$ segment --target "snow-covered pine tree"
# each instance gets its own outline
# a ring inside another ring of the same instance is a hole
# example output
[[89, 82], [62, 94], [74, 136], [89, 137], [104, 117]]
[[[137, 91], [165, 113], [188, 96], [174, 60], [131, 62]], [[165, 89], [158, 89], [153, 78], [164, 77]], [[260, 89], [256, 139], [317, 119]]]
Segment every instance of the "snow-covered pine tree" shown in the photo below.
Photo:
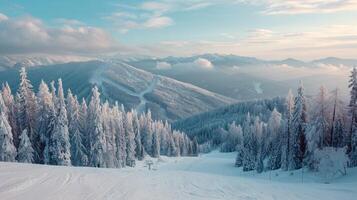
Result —
[[50, 159], [50, 164], [57, 165], [67, 165], [65, 166], [71, 165], [71, 161], [70, 144], [69, 138], [68, 123], [67, 114], [64, 96], [62, 84], [62, 80], [60, 78], [58, 81], [58, 107], [57, 114], [53, 131], [52, 135], [50, 135], [49, 149]]
[[156, 158], [160, 156], [160, 148], [159, 133], [161, 128], [163, 128], [159, 125], [161, 124], [156, 123], [155, 125], [157, 125], [152, 129], [154, 130], [152, 136], [152, 151], [151, 155]]
[[72, 165], [77, 166], [87, 166], [88, 162], [88, 158], [86, 153], [86, 149], [83, 143], [83, 135], [81, 131], [80, 110], [80, 106], [76, 96], [73, 96], [70, 90], [69, 89], [67, 96], [67, 103], [68, 123], [68, 127], [70, 142], [71, 161]]
[[135, 141], [135, 135], [132, 122], [133, 122], [132, 116], [133, 117], [131, 112], [129, 112], [125, 115], [124, 120], [124, 124], [126, 143], [126, 165], [132, 167], [136, 166], [135, 165], [135, 148], [136, 150]]
[[118, 166], [117, 165], [117, 160], [115, 155], [117, 150], [116, 148], [117, 148], [115, 141], [115, 130], [114, 132], [115, 127], [112, 124], [112, 110], [109, 106], [109, 102], [107, 101], [102, 105], [103, 128], [106, 140], [106, 144], [105, 157], [106, 166], [110, 168]]
[[300, 169], [303, 165], [304, 159], [306, 155], [307, 145], [306, 136], [307, 114], [306, 100], [304, 95], [304, 91], [302, 83], [300, 83], [294, 105], [294, 109], [292, 121], [292, 147], [291, 151], [292, 155], [291, 160], [292, 158], [290, 170], [291, 169]]
[[37, 131], [40, 136], [41, 142], [41, 147], [40, 145], [41, 153], [41, 163], [49, 164], [49, 153], [48, 149], [49, 145], [49, 139], [54, 127], [55, 114], [55, 110], [52, 96], [47, 85], [44, 81], [41, 81], [37, 95], [38, 103], [37, 108], [38, 106], [38, 112], [37, 117], [38, 121], [37, 126]]
[[332, 93], [331, 97], [330, 97], [329, 101], [332, 105], [332, 115], [331, 119], [330, 138], [331, 144], [329, 144], [333, 147], [344, 147], [346, 144], [346, 138], [347, 140], [346, 133], [346, 129], [347, 115], [345, 105], [341, 98], [340, 90], [337, 87]]
[[36, 126], [37, 104], [35, 95], [33, 91], [33, 87], [27, 77], [27, 74], [25, 68], [20, 68], [20, 83], [18, 88], [16, 101], [17, 109], [18, 115], [17, 113], [18, 126], [21, 132], [26, 129], [31, 142], [35, 151], [34, 158], [35, 162], [40, 163], [41, 161], [41, 154], [42, 154], [40, 146], [41, 146], [41, 142], [39, 134], [36, 131]]
[[251, 120], [250, 113], [248, 113], [246, 117], [246, 119], [243, 124], [243, 171], [247, 171], [254, 170], [256, 165], [257, 147], [257, 143], [256, 138], [254, 135], [253, 128], [251, 124]]
[[135, 133], [135, 153], [138, 160], [142, 160], [144, 157], [144, 152], [143, 147], [141, 141], [140, 124], [136, 111], [132, 110], [133, 122], [132, 120], [134, 135]]
[[115, 126], [115, 141], [117, 149], [116, 155], [117, 165], [119, 167], [125, 167], [126, 165], [126, 155], [127, 157], [126, 150], [126, 140], [124, 127], [123, 120], [124, 120], [123, 117], [124, 114], [120, 109], [117, 102], [116, 102], [114, 107], [113, 108], [113, 118]]
[[50, 89], [52, 97], [52, 100], [56, 109], [55, 109], [57, 113], [58, 101], [58, 99], [56, 93], [55, 81], [51, 81], [50, 85]]
[[286, 111], [284, 115], [285, 120], [284, 121], [283, 127], [282, 146], [282, 151], [283, 149], [281, 161], [282, 162], [282, 166], [281, 166], [283, 170], [288, 170], [290, 165], [291, 150], [292, 144], [291, 146], [292, 126], [292, 118], [294, 107], [294, 98], [291, 90], [290, 89], [286, 98], [285, 103]]
[[152, 151], [152, 123], [153, 121], [151, 115], [151, 111], [149, 110], [146, 114], [142, 114], [140, 117], [140, 126], [142, 141], [143, 146], [145, 150], [145, 152], [151, 155]]
[[308, 150], [309, 154], [312, 154], [316, 148], [320, 148], [320, 149], [324, 146], [329, 146], [330, 142], [330, 140], [329, 133], [330, 135], [329, 126], [329, 110], [327, 98], [327, 90], [324, 86], [320, 86], [319, 92], [312, 107], [311, 118], [310, 122], [307, 128], [307, 137], [309, 149]]
[[82, 134], [82, 142], [84, 146], [86, 151], [87, 157], [89, 159], [90, 146], [89, 141], [90, 137], [88, 129], [89, 124], [88, 123], [88, 109], [86, 101], [83, 97], [82, 100], [80, 107], [79, 118], [80, 131]]
[[351, 73], [349, 84], [350, 92], [350, 101], [349, 106], [351, 118], [350, 129], [349, 134], [348, 149], [349, 155], [350, 153], [351, 166], [357, 166], [357, 68], [355, 67], [354, 67]]
[[268, 142], [264, 140], [265, 138], [263, 134], [264, 130], [264, 126], [263, 122], [260, 121], [259, 117], [256, 117], [254, 121], [252, 133], [252, 142], [249, 146], [249, 153], [255, 161], [254, 160], [255, 164], [254, 170], [255, 168], [258, 173], [260, 173], [263, 171], [265, 166], [264, 165], [263, 161], [266, 155], [266, 144], [264, 143]]
[[5, 106], [6, 106], [7, 110], [8, 121], [10, 126], [12, 127], [12, 131], [14, 143], [15, 147], [18, 147], [19, 141], [19, 134], [20, 136], [18, 125], [17, 127], [16, 110], [16, 106], [13, 95], [12, 94], [11, 89], [8, 83], [7, 82], [3, 85], [2, 90], [2, 94]]
[[27, 134], [27, 130], [25, 129], [22, 133], [19, 138], [20, 140], [17, 157], [17, 161], [19, 162], [26, 163], [32, 163], [33, 161], [33, 157], [34, 151], [32, 147], [31, 141], [29, 139]]
[[11, 130], [11, 127], [8, 122], [8, 118], [6, 114], [7, 110], [1, 93], [0, 94], [0, 161], [3, 161], [14, 162], [16, 157], [17, 152], [13, 142], [13, 138]]
[[281, 159], [282, 151], [281, 145], [282, 141], [281, 130], [282, 115], [278, 112], [276, 108], [274, 108], [268, 121], [267, 127], [269, 134], [268, 133], [270, 145], [269, 143], [270, 148], [268, 164], [268, 169], [271, 170], [279, 169], [281, 166]]
[[106, 144], [106, 140], [104, 131], [103, 126], [103, 119], [101, 109], [100, 94], [97, 87], [95, 85], [92, 90], [92, 95], [88, 111], [88, 128], [90, 139], [89, 138], [90, 144], [89, 160], [90, 166], [97, 167], [106, 167], [105, 156]]

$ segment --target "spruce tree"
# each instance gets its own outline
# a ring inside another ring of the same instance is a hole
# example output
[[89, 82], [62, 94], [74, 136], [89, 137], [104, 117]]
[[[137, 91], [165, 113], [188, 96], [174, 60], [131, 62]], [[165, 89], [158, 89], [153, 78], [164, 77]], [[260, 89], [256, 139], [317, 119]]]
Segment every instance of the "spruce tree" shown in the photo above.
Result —
[[292, 121], [292, 147], [291, 151], [292, 155], [291, 160], [292, 158], [290, 170], [291, 169], [300, 169], [303, 165], [304, 159], [306, 155], [307, 145], [306, 135], [307, 117], [307, 113], [306, 100], [304, 95], [304, 91], [302, 83], [301, 83], [298, 89], [297, 95], [295, 99], [294, 105], [294, 109]]
[[49, 147], [50, 161], [49, 163], [55, 165], [71, 165], [71, 161], [70, 146], [69, 138], [68, 123], [67, 114], [64, 96], [62, 84], [62, 80], [60, 78], [58, 81], [58, 108], [53, 131], [52, 135], [50, 137]]
[[35, 162], [40, 163], [41, 161], [41, 146], [40, 142], [41, 142], [39, 134], [36, 131], [36, 122], [37, 104], [35, 95], [33, 91], [33, 87], [29, 80], [28, 81], [27, 74], [25, 68], [20, 68], [20, 84], [18, 88], [16, 102], [18, 114], [17, 121], [18, 119], [18, 126], [21, 132], [26, 129], [31, 142], [35, 151], [34, 158]]
[[18, 162], [27, 163], [32, 163], [33, 161], [33, 157], [34, 151], [32, 147], [31, 141], [29, 139], [27, 134], [27, 130], [25, 129], [20, 136], [20, 141], [18, 150], [17, 159]]
[[89, 158], [90, 166], [97, 167], [106, 167], [105, 159], [106, 141], [105, 135], [103, 127], [103, 119], [101, 109], [100, 94], [97, 87], [95, 85], [92, 90], [92, 97], [89, 105], [88, 116], [89, 137], [90, 149]]
[[5, 161], [14, 162], [17, 154], [16, 149], [13, 142], [13, 138], [11, 130], [11, 127], [8, 121], [8, 118], [6, 114], [6, 107], [3, 100], [2, 94], [0, 92], [0, 161]]

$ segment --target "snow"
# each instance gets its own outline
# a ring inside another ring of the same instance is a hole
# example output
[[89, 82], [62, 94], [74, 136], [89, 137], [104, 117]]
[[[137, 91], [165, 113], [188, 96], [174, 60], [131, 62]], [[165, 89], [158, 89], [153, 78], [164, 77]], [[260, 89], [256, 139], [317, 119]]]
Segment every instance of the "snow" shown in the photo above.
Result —
[[104, 169], [80, 167], [67, 167], [12, 163], [0, 163], [0, 197], [7, 200], [16, 199], [94, 199], [128, 199], [132, 200], [141, 199], [149, 200], [172, 199], [181, 199], [185, 200], [194, 199], [235, 199], [250, 200], [254, 199], [265, 200], [293, 199], [313, 200], [317, 199], [332, 200], [350, 200], [355, 199], [357, 192], [357, 169], [349, 169], [348, 175], [335, 180], [328, 184], [321, 182], [319, 177], [311, 173], [305, 173], [304, 183], [301, 182], [301, 171], [295, 171], [292, 176], [290, 172], [275, 171], [259, 174], [252, 172], [244, 173], [238, 168], [234, 167], [235, 153], [222, 153], [214, 152], [196, 157], [184, 157], [174, 158], [162, 157], [158, 159], [152, 159], [154, 163], [153, 170], [149, 171], [145, 165], [146, 160], [138, 162], [136, 168], [112, 169]]

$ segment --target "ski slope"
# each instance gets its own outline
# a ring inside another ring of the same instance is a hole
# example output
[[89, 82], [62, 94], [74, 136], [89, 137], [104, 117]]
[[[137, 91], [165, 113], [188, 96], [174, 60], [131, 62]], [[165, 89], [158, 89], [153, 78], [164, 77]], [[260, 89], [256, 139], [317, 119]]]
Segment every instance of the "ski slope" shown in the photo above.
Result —
[[233, 166], [235, 154], [214, 152], [199, 157], [191, 158], [168, 158], [164, 157], [159, 160], [154, 160], [154, 170], [149, 171], [143, 162], [139, 162], [135, 168], [115, 169], [103, 169], [79, 167], [66, 167], [37, 165], [13, 163], [0, 163], [0, 199], [8, 200], [17, 199], [64, 199], [68, 200], [75, 199], [97, 199], [164, 200], [188, 200], [192, 199], [203, 200], [216, 200], [220, 199], [235, 200], [293, 200], [297, 199], [308, 200], [315, 200], [319, 199], [328, 200], [352, 200], [357, 198], [357, 169], [350, 169], [348, 176], [335, 180], [330, 184], [325, 184], [317, 177], [312, 174], [305, 174], [304, 183], [301, 182], [301, 172], [294, 172], [294, 176], [287, 172], [276, 171], [271, 174], [267, 173], [257, 174], [253, 172], [245, 173]]

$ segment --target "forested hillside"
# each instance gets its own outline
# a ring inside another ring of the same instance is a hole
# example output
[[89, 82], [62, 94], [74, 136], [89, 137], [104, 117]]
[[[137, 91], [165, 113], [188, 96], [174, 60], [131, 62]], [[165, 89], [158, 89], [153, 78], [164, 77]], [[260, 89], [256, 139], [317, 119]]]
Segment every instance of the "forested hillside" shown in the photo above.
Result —
[[36, 94], [33, 89], [24, 67], [20, 71], [20, 84], [14, 97], [8, 84], [4, 82], [0, 97], [0, 161], [35, 163], [57, 165], [67, 165], [101, 167], [116, 167], [135, 166], [135, 160], [141, 160], [147, 155], [157, 158], [161, 155], [174, 156], [193, 156], [198, 154], [197, 142], [190, 140], [184, 133], [173, 130], [168, 122], [156, 121], [151, 118], [151, 112], [139, 114], [134, 110], [127, 111], [117, 103], [113, 105], [106, 101], [102, 103], [98, 89], [95, 85], [92, 90], [92, 95], [88, 104], [84, 98], [79, 102], [78, 98], [69, 89], [65, 98], [62, 80], [58, 80], [56, 88], [55, 82], [51, 82], [50, 87], [42, 80]]

